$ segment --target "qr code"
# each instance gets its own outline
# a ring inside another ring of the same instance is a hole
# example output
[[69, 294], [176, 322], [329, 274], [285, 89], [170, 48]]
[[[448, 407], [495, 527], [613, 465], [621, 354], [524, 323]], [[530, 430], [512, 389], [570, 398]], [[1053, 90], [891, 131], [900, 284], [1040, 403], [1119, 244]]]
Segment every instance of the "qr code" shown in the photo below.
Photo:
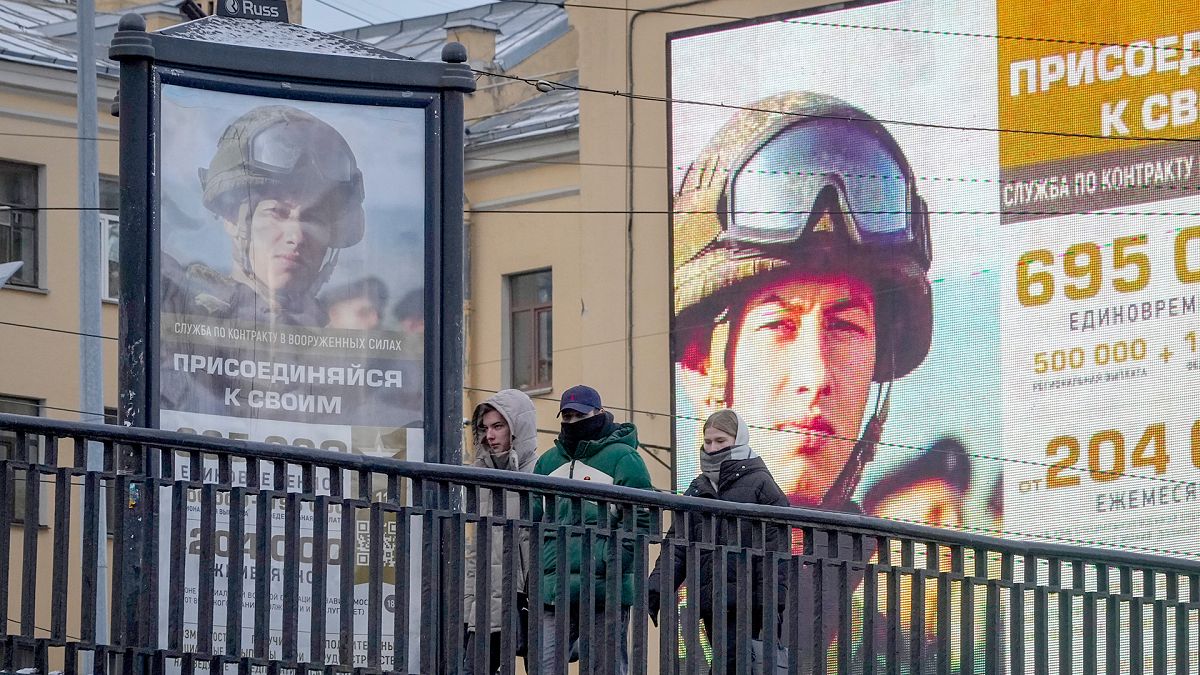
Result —
[[[370, 518], [359, 518], [356, 523], [356, 566], [369, 566], [370, 562], [371, 538]], [[382, 548], [382, 562], [385, 567], [390, 567], [395, 565], [397, 561], [396, 540], [396, 521], [392, 519], [386, 519], [383, 525]]]
[[369, 520], [359, 519], [356, 523], [356, 566], [368, 566], [370, 561], [370, 525]]

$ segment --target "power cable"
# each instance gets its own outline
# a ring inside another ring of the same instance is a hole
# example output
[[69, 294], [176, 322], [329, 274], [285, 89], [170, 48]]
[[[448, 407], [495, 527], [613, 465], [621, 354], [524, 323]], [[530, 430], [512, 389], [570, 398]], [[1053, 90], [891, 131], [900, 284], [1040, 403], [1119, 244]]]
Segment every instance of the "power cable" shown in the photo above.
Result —
[[86, 137], [74, 135], [66, 135], [44, 134], [21, 132], [6, 132], [0, 131], [0, 136], [8, 137], [50, 139], [68, 140], [75, 141], [82, 140], [119, 142], [119, 138], [115, 137]]
[[[830, 439], [848, 443], [855, 443], [860, 439], [830, 433], [785, 429], [775, 429], [765, 426], [746, 423], [748, 429], [778, 433], [787, 433], [802, 436], [815, 436], [822, 439]], [[964, 450], [964, 454], [975, 459], [1043, 468], [1049, 468], [1057, 465], [1051, 463], [1003, 457], [998, 457]], [[603, 408], [648, 416], [660, 416], [673, 420], [685, 420], [695, 422], [704, 422], [706, 418], [684, 415], [628, 408], [606, 404]], [[1139, 478], [1145, 480], [1152, 480], [1180, 486], [1198, 486], [1200, 482], [1153, 476], [1138, 475], [1121, 472], [1103, 471], [1106, 476]], [[900, 443], [879, 441], [876, 445], [908, 451], [925, 452], [937, 452], [947, 454], [959, 454], [955, 452]], [[464, 390], [491, 394], [498, 393], [498, 390], [476, 387], [464, 386]], [[531, 396], [532, 399], [558, 403], [559, 399], [543, 396]], [[1080, 474], [1091, 469], [1076, 469]]]
[[[719, 167], [711, 170], [728, 174], [733, 173], [787, 176], [825, 176], [836, 174], [846, 178], [906, 181], [910, 179], [925, 182], [944, 182], [1002, 186], [1007, 185], [1027, 185], [1038, 181], [1000, 179], [963, 176], [912, 176], [881, 174], [855, 174], [851, 173], [752, 169], [744, 168], [736, 170], [729, 167]], [[671, 166], [642, 164], [627, 165], [622, 163], [616, 163], [522, 159], [507, 159], [496, 157], [468, 157], [468, 161], [481, 162], [493, 162], [500, 165], [533, 164], [630, 169], [638, 169], [670, 171], [687, 171], [690, 167], [682, 165]], [[1137, 190], [1200, 191], [1200, 184], [1194, 185], [1141, 184], [1133, 185], [1125, 184], [1119, 190]]]
[[[672, 454], [670, 447], [658, 445], [642, 443], [639, 439], [638, 446], [646, 451], [646, 455], [665, 468], [669, 471], [671, 468], [670, 464], [659, 457], [657, 453], [651, 450], [658, 448], [665, 450], [668, 455]], [[535, 430], [538, 433], [556, 437], [560, 432], [550, 429], [543, 429], [539, 428]]]
[[[832, 22], [816, 21], [798, 18], [774, 16], [753, 16], [707, 13], [662, 9], [639, 9], [635, 7], [610, 6], [571, 2], [554, 2], [543, 0], [507, 0], [525, 4], [554, 6], [563, 9], [587, 9], [677, 16], [695, 18], [716, 19], [726, 21], [773, 23], [783, 23], [819, 27], [888, 32], [907, 33], [929, 36], [961, 37], [1009, 41], [1023, 41], [1096, 47], [1128, 47], [1131, 45], [1111, 42], [1033, 36], [1007, 35], [938, 30], [921, 28], [878, 26]], [[1187, 53], [1200, 51], [1200, 48], [1169, 47], [1150, 43], [1143, 48], [1148, 49]]]
[[[947, 528], [963, 531], [972, 531], [984, 534], [1028, 537], [1051, 541], [1065, 542], [1081, 545], [1114, 549], [1130, 550], [1196, 557], [1200, 554], [1164, 549], [1131, 545], [1118, 545], [1105, 541], [1081, 539], [1051, 535], [1045, 535], [964, 525]], [[1104, 472], [1108, 475], [1136, 477], [1149, 480], [1155, 480], [1181, 486], [1192, 486], [1198, 483], [1173, 479], [1150, 476], [1137, 476], [1116, 472]], [[629, 409], [618, 406], [606, 405], [608, 409], [651, 415], [660, 415], [673, 419], [680, 418], [701, 422], [700, 418], [694, 417]], [[1043, 467], [1052, 466], [1049, 464], [1004, 458], [998, 458], [967, 452], [968, 456], [978, 458]], [[879, 445], [928, 452], [934, 449], [894, 443], [879, 442]], [[497, 390], [475, 387], [464, 387], [464, 391], [473, 391], [494, 394]], [[43, 405], [42, 408], [78, 413], [82, 411]], [[533, 396], [535, 400], [558, 402], [558, 399], [542, 396]], [[930, 525], [923, 521], [891, 518], [896, 521]], [[829, 434], [819, 434], [824, 437], [848, 441], [852, 440]], [[787, 430], [788, 433], [808, 434], [813, 433]], [[663, 492], [678, 493], [673, 487]], [[553, 433], [548, 430], [538, 429], [541, 433]], [[754, 425], [746, 425], [750, 428], [764, 428]], [[656, 460], [662, 462], [652, 453], [648, 453]], [[82, 484], [71, 482], [77, 486]]]
[[0, 325], [51, 332], [69, 335], [102, 339], [115, 341], [119, 338], [110, 336], [86, 333], [64, 329], [28, 324], [0, 320]]
[[[498, 208], [494, 209], [469, 209], [472, 214], [616, 215], [807, 215], [815, 212], [810, 210], [764, 210], [742, 209], [719, 210], [621, 209], [531, 209]], [[1200, 217], [1200, 211], [1086, 211], [1064, 210], [928, 210], [923, 212], [929, 215], [950, 216], [977, 216], [998, 215], [1021, 216], [1078, 216], [1109, 217], [1114, 216], [1137, 217]], [[28, 212], [45, 211], [113, 211], [106, 207], [14, 207], [0, 206], [0, 213], [7, 210]], [[826, 210], [821, 211], [844, 216], [863, 215], [911, 215], [919, 212], [901, 209], [891, 210]]]
[[[35, 624], [34, 626], [35, 630], [43, 632], [47, 635], [51, 634], [50, 630]], [[64, 633], [65, 637], [70, 640], [82, 642], [82, 638], [65, 633]], [[8, 621], [10, 624], [21, 625], [22, 621], [13, 618], [9, 618]]]
[[[474, 209], [470, 213], [481, 214], [606, 215], [770, 215], [804, 215], [814, 213], [810, 210], [693, 210], [646, 209], [633, 210], [613, 209], [580, 210], [564, 209]], [[1028, 216], [1087, 216], [1104, 217], [1119, 216], [1142, 217], [1200, 217], [1200, 211], [1185, 212], [1167, 211], [1087, 211], [987, 210], [931, 210], [923, 212], [930, 215], [951, 216], [974, 216], [997, 215]], [[853, 211], [825, 210], [824, 212], [843, 215], [901, 215], [918, 213], [910, 210], [863, 210]]]
[[351, 12], [326, 0], [316, 0], [318, 3], [364, 23], [365, 24], [372, 25], [378, 22], [376, 22]]
[[[674, 420], [679, 419], [696, 422], [704, 422], [702, 418], [665, 412], [606, 405], [608, 409], [654, 417], [662, 417]], [[1055, 466], [1051, 463], [994, 456], [979, 453], [967, 452], [967, 456], [978, 459], [999, 462], [1005, 462], [1043, 468]], [[857, 438], [844, 437], [833, 434], [795, 430], [776, 430], [764, 426], [747, 424], [748, 428], [773, 432], [778, 431], [800, 435], [812, 435], [847, 442], [857, 442]], [[1116, 476], [1132, 477], [1163, 482], [1175, 485], [1199, 485], [1195, 482], [1155, 476], [1147, 476], [1117, 472], [1104, 472]], [[909, 451], [926, 452], [934, 449], [900, 443], [880, 441], [879, 445]], [[42, 408], [84, 415], [103, 416], [103, 413], [87, 412], [69, 408], [51, 406], [42, 404]], [[464, 391], [494, 394], [500, 390], [477, 387], [463, 386]], [[543, 396], [533, 396], [532, 399], [558, 403], [558, 399]], [[58, 332], [70, 333], [70, 331], [41, 328]], [[21, 324], [15, 324], [27, 328], [40, 328]], [[672, 451], [668, 446], [657, 446]], [[616, 341], [624, 342], [624, 338]], [[637, 336], [641, 338], [650, 336]]]
[[538, 80], [517, 76], [472, 69], [473, 71], [490, 77], [521, 81], [542, 91], [558, 89], [562, 89], [675, 105], [687, 105], [788, 116], [806, 119], [822, 119], [847, 122], [890, 124], [900, 126], [951, 131], [1003, 133], [1115, 141], [1200, 143], [1200, 138], [1179, 138], [1148, 136], [1109, 136], [1098, 134], [1029, 129], [980, 127], [878, 118], [870, 119], [848, 116], [805, 113], [750, 106], [745, 106], [709, 101], [702, 101], [620, 91], [599, 89], [555, 81]]

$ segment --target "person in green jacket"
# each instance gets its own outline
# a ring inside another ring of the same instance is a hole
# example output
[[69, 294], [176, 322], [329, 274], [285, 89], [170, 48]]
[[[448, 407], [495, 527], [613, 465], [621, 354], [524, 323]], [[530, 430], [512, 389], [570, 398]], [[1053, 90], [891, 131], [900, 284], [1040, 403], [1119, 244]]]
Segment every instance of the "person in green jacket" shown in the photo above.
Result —
[[[541, 629], [542, 673], [566, 672], [566, 664], [558, 662], [559, 652], [556, 629], [558, 611], [567, 611], [569, 661], [577, 660], [581, 621], [589, 621], [602, 631], [607, 625], [604, 619], [605, 607], [612, 602], [620, 602], [619, 638], [609, 662], [619, 675], [628, 673], [628, 630], [629, 609], [633, 602], [633, 575], [634, 545], [631, 537], [621, 548], [621, 572], [620, 597], [612, 598], [606, 596], [605, 572], [608, 560], [608, 537], [597, 536], [593, 548], [595, 577], [584, 581], [583, 538], [581, 534], [570, 535], [567, 544], [568, 560], [559, 563], [557, 535], [549, 533], [542, 542], [543, 573], [541, 591], [544, 607]], [[638, 452], [637, 429], [632, 423], [615, 423], [612, 414], [604, 410], [597, 390], [585, 385], [578, 385], [565, 391], [560, 402], [561, 432], [553, 447], [541, 456], [534, 468], [534, 474], [653, 490], [647, 469]], [[578, 509], [565, 500], [558, 500], [552, 520], [558, 524], [595, 526], [609, 532], [625, 525], [614, 508], [603, 514], [596, 503], [584, 500]], [[636, 508], [623, 514], [636, 513], [634, 526], [640, 531], [648, 531], [650, 524], [649, 511]], [[593, 616], [581, 617], [581, 591], [592, 590]], [[559, 573], [567, 574], [568, 598], [558, 598]], [[534, 519], [541, 520], [543, 515], [540, 499], [535, 505]], [[599, 651], [600, 645], [592, 644], [592, 649]]]

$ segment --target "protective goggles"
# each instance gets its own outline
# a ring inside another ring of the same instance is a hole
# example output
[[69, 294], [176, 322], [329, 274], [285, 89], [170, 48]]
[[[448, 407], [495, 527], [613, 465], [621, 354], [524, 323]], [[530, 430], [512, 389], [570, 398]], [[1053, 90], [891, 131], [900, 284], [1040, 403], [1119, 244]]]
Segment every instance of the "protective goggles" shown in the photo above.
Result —
[[331, 182], [351, 182], [357, 177], [358, 171], [355, 159], [348, 145], [335, 131], [304, 122], [287, 122], [273, 125], [256, 133], [249, 142], [247, 163], [250, 168], [261, 175], [287, 177], [296, 172], [305, 160], [324, 179]]
[[765, 142], [743, 167], [730, 175], [726, 188], [726, 236], [733, 241], [754, 244], [788, 244], [796, 242], [809, 227], [819, 196], [832, 186], [852, 237], [862, 243], [892, 245], [915, 243], [922, 248], [927, 240], [927, 211], [893, 140], [873, 125], [855, 120], [818, 119], [796, 123]]

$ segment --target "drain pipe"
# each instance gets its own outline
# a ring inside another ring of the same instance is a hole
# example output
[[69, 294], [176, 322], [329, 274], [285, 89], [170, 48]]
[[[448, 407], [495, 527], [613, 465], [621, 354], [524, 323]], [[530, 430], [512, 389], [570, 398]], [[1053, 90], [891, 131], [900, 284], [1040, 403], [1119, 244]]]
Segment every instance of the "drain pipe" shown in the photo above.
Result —
[[[627, 178], [626, 268], [626, 338], [627, 360], [627, 393], [628, 421], [632, 422], [635, 408], [634, 363], [633, 301], [634, 295], [633, 285], [634, 275], [634, 243], [633, 239], [635, 182], [634, 175], [634, 133], [635, 129], [634, 114], [634, 98], [630, 95], [627, 99], [627, 156], [626, 160]], [[644, 15], [701, 4], [711, 0], [687, 0], [651, 9], [645, 9], [635, 12], [629, 22], [626, 38], [626, 53], [627, 75], [626, 91], [630, 94], [634, 94], [633, 37], [637, 21]], [[667, 167], [668, 175], [671, 167]]]

